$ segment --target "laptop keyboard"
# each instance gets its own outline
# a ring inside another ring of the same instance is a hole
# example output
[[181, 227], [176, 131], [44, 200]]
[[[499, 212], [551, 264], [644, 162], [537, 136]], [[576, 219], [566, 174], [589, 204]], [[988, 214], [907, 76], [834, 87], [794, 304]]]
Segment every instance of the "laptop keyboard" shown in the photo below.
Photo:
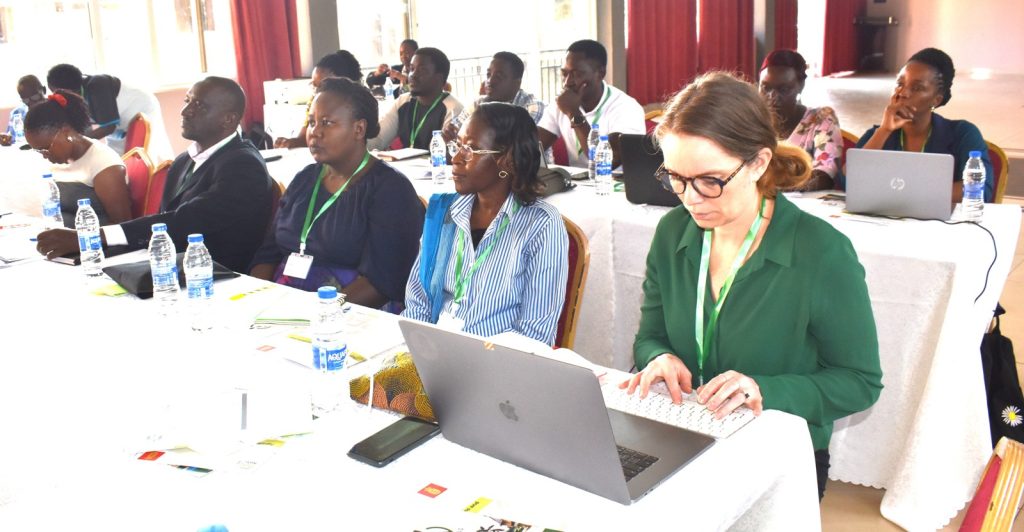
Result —
[[682, 403], [678, 405], [673, 403], [669, 395], [656, 392], [653, 388], [645, 399], [641, 400], [638, 392], [629, 395], [615, 383], [608, 383], [602, 387], [605, 403], [608, 408], [660, 422], [717, 438], [726, 438], [755, 418], [752, 409], [741, 406], [721, 420], [716, 420], [712, 412], [694, 400], [684, 396]]
[[658, 458], [639, 451], [621, 446], [617, 446], [618, 453], [625, 477], [627, 482], [652, 465], [657, 462]]

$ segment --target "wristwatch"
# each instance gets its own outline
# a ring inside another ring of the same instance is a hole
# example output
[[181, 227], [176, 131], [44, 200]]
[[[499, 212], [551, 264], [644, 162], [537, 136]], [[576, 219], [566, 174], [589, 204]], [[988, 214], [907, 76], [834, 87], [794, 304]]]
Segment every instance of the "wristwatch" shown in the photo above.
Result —
[[576, 116], [570, 117], [570, 123], [573, 128], [581, 126], [587, 123], [586, 117], [582, 114], [577, 115], [579, 117], [578, 121]]

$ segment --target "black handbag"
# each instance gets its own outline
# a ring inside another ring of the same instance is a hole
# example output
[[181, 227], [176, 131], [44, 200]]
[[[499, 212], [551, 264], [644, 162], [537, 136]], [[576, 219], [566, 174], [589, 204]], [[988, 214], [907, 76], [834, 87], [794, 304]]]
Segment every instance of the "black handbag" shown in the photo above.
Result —
[[[153, 297], [153, 288], [149, 260], [104, 267], [102, 270], [128, 292], [137, 296], [141, 299], [148, 299]], [[214, 261], [213, 276], [214, 281], [239, 277], [239, 274]], [[179, 286], [184, 288], [186, 283], [183, 264], [184, 252], [179, 252], [176, 257]]]
[[571, 180], [570, 174], [564, 168], [549, 168], [541, 167], [538, 171], [537, 180], [534, 189], [538, 196], [545, 197], [552, 195], [556, 193], [575, 188], [575, 184]]
[[991, 435], [993, 446], [1004, 436], [1017, 441], [1024, 441], [1024, 395], [1021, 390], [1013, 348], [1012, 341], [1001, 334], [999, 316], [1006, 311], [998, 305], [995, 314], [995, 327], [983, 336], [981, 347], [982, 366], [986, 390]]

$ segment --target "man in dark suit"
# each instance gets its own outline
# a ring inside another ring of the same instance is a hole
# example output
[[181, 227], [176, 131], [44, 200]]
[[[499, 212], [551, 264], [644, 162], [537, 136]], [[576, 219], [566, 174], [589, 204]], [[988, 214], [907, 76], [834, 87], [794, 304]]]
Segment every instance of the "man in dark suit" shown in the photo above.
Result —
[[[153, 223], [166, 223], [177, 250], [183, 251], [187, 245], [187, 234], [201, 232], [214, 260], [233, 270], [246, 272], [255, 251], [261, 244], [270, 220], [272, 182], [261, 155], [249, 141], [240, 138], [238, 126], [245, 109], [245, 96], [238, 84], [227, 78], [209, 77], [197, 83], [187, 92], [182, 112], [182, 137], [194, 141], [187, 151], [176, 158], [170, 167], [162, 196], [161, 213], [128, 221], [119, 225], [106, 226], [101, 229], [104, 246], [126, 246], [129, 250], [147, 248]], [[77, 234], [70, 229], [55, 229], [39, 233], [37, 249], [49, 259], [78, 251]]]

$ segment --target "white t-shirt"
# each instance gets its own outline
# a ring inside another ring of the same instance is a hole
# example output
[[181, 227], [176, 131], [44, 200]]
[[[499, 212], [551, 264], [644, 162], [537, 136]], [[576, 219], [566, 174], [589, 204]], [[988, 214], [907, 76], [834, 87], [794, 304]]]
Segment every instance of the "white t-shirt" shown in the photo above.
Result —
[[85, 137], [92, 145], [80, 158], [67, 164], [53, 164], [52, 173], [55, 180], [65, 182], [78, 182], [93, 187], [95, 175], [112, 166], [125, 167], [121, 157], [110, 147], [106, 143]]
[[[643, 108], [638, 102], [627, 94], [611, 85], [603, 82], [602, 97], [597, 106], [589, 112], [581, 110], [589, 123], [593, 124], [596, 116], [600, 133], [606, 135], [612, 132], [639, 134], [646, 133]], [[562, 138], [566, 145], [570, 166], [581, 167], [588, 167], [588, 155], [586, 146], [578, 147], [578, 140], [572, 127], [570, 117], [563, 113], [553, 101], [545, 110], [538, 126]]]

